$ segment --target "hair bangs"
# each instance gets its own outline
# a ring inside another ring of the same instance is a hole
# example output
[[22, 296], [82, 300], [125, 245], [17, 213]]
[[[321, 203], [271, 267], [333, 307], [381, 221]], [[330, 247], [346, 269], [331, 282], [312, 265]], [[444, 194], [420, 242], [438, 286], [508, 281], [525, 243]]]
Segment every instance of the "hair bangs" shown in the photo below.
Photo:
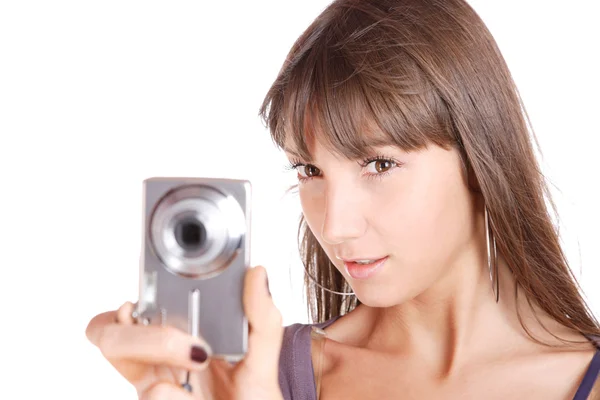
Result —
[[[363, 157], [375, 146], [394, 145], [406, 151], [414, 151], [424, 147], [430, 142], [444, 147], [455, 141], [448, 110], [436, 89], [415, 60], [410, 55], [410, 45], [384, 46], [378, 26], [374, 26], [365, 31], [361, 41], [352, 41], [345, 37], [336, 37], [334, 28], [322, 33], [315, 38], [301, 40], [293, 50], [273, 87], [278, 89], [267, 96], [263, 110], [274, 140], [278, 146], [307, 160], [311, 160], [310, 145], [316, 140], [334, 153], [352, 159]], [[270, 107], [268, 117], [265, 111], [267, 103]]]

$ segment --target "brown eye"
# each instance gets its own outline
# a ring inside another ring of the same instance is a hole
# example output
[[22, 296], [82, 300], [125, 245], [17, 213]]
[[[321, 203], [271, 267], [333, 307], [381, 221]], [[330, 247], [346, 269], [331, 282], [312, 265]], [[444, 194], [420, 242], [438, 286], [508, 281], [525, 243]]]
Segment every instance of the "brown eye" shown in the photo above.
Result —
[[395, 166], [395, 164], [393, 161], [384, 159], [376, 159], [378, 160], [374, 160], [367, 164], [370, 173], [377, 174], [387, 172], [387, 171]]
[[374, 175], [382, 175], [392, 169], [399, 165], [397, 162], [393, 160], [388, 158], [377, 158], [366, 161], [363, 165], [363, 167], [366, 167], [369, 175], [373, 176]]
[[391, 168], [393, 166], [391, 161], [387, 160], [376, 160], [374, 163], [375, 168], [377, 172], [382, 173], [380, 172], [385, 172]]
[[298, 169], [298, 173], [304, 178], [308, 178], [317, 176], [320, 174], [320, 170], [316, 167], [312, 165], [308, 165], [300, 166]]

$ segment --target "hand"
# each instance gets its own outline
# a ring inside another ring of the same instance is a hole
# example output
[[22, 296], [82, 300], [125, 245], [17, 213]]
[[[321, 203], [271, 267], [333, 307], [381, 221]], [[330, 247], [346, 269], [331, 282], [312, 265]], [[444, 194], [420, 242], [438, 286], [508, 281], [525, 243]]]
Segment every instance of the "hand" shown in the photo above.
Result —
[[[245, 277], [243, 300], [244, 308], [249, 324], [248, 350], [245, 358], [233, 366], [221, 359], [212, 359], [209, 345], [203, 340], [171, 327], [135, 324], [131, 316], [134, 307], [132, 303], [126, 303], [117, 310], [99, 314], [91, 320], [86, 330], [87, 338], [99, 348], [103, 355], [117, 370], [126, 379], [134, 386], [140, 399], [253, 400], [283, 400], [278, 381], [279, 357], [283, 334], [282, 319], [268, 292], [266, 271], [263, 266], [248, 269]], [[190, 384], [194, 390], [191, 394], [180, 386], [185, 381], [186, 371], [190, 371]], [[203, 362], [195, 361], [191, 358], [202, 359], [202, 348], [209, 357]]]

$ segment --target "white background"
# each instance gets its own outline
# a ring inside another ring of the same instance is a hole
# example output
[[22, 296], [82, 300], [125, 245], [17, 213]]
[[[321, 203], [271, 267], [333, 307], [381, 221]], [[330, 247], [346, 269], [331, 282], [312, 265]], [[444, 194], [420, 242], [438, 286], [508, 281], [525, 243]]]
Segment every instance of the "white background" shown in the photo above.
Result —
[[[84, 330], [90, 318], [137, 296], [138, 259], [141, 241], [141, 180], [153, 176], [213, 176], [250, 179], [254, 187], [252, 243], [252, 263], [267, 266], [273, 295], [284, 316], [284, 324], [307, 321], [301, 288], [301, 268], [296, 251], [296, 233], [299, 208], [297, 197], [283, 193], [295, 180], [293, 172], [284, 172], [285, 158], [276, 150], [257, 115], [261, 101], [294, 40], [329, 2], [325, 1], [289, 1], [275, 0], [211, 2], [189, 1], [12, 1], [0, 2], [0, 238], [1, 262], [0, 297], [2, 308], [0, 354], [2, 365], [0, 398], [53, 398], [117, 399], [134, 398], [134, 392], [86, 340]], [[598, 163], [600, 78], [598, 6], [596, 0], [546, 1], [470, 1], [479, 12], [500, 45], [521, 92], [542, 145], [544, 170], [555, 187], [566, 251], [596, 314], [600, 309], [600, 287]]]

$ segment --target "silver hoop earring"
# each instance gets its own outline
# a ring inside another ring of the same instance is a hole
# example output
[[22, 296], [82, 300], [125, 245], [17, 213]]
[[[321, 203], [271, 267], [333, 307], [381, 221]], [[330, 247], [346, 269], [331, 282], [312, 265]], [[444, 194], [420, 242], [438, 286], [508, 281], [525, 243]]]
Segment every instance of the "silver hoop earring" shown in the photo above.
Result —
[[[490, 278], [494, 295], [497, 303], [499, 300], [499, 290], [498, 267], [498, 262], [496, 244], [495, 238], [492, 232], [490, 227], [488, 211], [487, 206], [484, 206], [485, 226], [486, 236], [487, 258], [488, 266], [490, 273]], [[493, 257], [491, 256], [493, 251]]]
[[355, 293], [353, 292], [340, 292], [334, 291], [325, 287], [318, 283], [316, 279], [309, 273], [306, 267], [304, 265], [304, 269], [307, 276], [308, 276], [312, 283], [324, 290], [331, 293], [339, 295], [348, 296], [355, 295]]

